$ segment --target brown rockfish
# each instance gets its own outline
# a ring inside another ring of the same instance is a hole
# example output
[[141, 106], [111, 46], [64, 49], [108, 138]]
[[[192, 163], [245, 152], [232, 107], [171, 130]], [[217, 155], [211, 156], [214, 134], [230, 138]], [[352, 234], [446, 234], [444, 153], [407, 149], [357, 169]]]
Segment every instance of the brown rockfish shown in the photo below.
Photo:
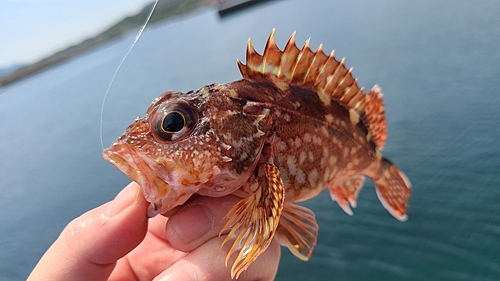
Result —
[[346, 213], [352, 214], [350, 206], [355, 207], [357, 197], [366, 176], [372, 179], [382, 205], [396, 218], [403, 221], [407, 218], [407, 208], [411, 185], [405, 175], [380, 153], [387, 136], [382, 94], [378, 85], [365, 93], [344, 64], [344, 60], [337, 61], [333, 53], [325, 55], [321, 45], [315, 52], [310, 49], [308, 40], [301, 50], [295, 44], [295, 32], [290, 38], [282, 52], [275, 43], [273, 29], [262, 56], [256, 53], [249, 39], [247, 48], [246, 65], [238, 61], [238, 65], [244, 79], [222, 85], [213, 84], [185, 93], [170, 91], [163, 93], [152, 102], [144, 117], [137, 118], [111, 146], [103, 152], [104, 158], [140, 185], [147, 200], [152, 203], [147, 216], [162, 214], [184, 203], [195, 193], [205, 196], [217, 197], [233, 194], [242, 198], [228, 213], [224, 233], [229, 232], [225, 242], [235, 239], [227, 257], [237, 252], [237, 257], [231, 269], [232, 277], [237, 277], [268, 247], [274, 236], [301, 260], [308, 260], [316, 243], [318, 228], [313, 211], [293, 203], [313, 198], [326, 188]]

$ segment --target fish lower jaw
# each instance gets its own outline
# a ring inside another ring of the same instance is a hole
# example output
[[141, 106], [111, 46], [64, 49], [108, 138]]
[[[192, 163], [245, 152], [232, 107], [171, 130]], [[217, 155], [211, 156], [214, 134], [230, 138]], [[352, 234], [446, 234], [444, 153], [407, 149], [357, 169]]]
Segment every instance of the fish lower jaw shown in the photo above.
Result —
[[191, 175], [176, 171], [167, 171], [161, 167], [155, 167], [153, 163], [149, 162], [137, 152], [124, 145], [117, 144], [103, 151], [103, 157], [109, 162], [115, 166], [132, 180], [139, 184], [146, 199], [151, 204], [147, 212], [147, 217], [153, 217], [159, 214], [164, 214], [187, 201], [192, 194], [196, 193], [199, 189], [199, 185], [187, 185], [183, 179], [187, 179]]
[[113, 151], [111, 147], [103, 151], [103, 158], [117, 168], [131, 179], [139, 183], [145, 181], [144, 177], [138, 168], [131, 165], [131, 162], [135, 162], [134, 161], [131, 156], [126, 153], [119, 153], [123, 151]]
[[147, 201], [151, 202], [151, 206], [148, 210], [148, 216], [155, 216], [161, 209], [161, 203], [156, 202], [161, 198], [167, 196], [173, 188], [167, 183], [167, 181], [161, 178], [139, 157], [125, 147], [120, 145], [116, 145], [103, 151], [103, 157], [132, 180], [139, 184]]

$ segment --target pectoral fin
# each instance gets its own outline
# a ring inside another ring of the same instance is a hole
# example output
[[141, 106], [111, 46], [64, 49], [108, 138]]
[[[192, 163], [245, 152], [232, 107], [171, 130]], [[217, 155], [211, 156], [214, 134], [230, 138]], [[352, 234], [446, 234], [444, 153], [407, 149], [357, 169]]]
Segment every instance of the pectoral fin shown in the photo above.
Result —
[[220, 234], [229, 230], [229, 234], [221, 245], [223, 245], [235, 237], [235, 240], [226, 258], [226, 265], [231, 255], [239, 250], [238, 255], [231, 269], [231, 278], [238, 277], [262, 253], [267, 249], [273, 238], [283, 210], [285, 192], [282, 180], [278, 168], [273, 164], [267, 164], [265, 167], [265, 176], [255, 192], [250, 196], [240, 201], [234, 206], [230, 210], [225, 218], [229, 219]]
[[305, 261], [309, 259], [316, 244], [318, 231], [318, 226], [313, 212], [305, 207], [293, 204], [286, 204], [279, 222], [279, 225], [276, 231], [276, 236], [280, 244], [287, 246], [294, 255], [300, 259]]
[[363, 175], [359, 175], [345, 179], [338, 179], [328, 184], [328, 187], [332, 200], [337, 202], [342, 209], [348, 214], [352, 216], [353, 214], [349, 204], [354, 208], [356, 207], [356, 203], [358, 194], [362, 187], [365, 179]]

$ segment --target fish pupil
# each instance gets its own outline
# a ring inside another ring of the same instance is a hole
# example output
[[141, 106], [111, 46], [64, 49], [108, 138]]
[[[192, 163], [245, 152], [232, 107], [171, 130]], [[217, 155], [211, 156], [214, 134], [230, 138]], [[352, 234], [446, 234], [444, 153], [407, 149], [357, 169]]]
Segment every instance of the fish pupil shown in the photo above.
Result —
[[174, 111], [169, 113], [164, 116], [162, 124], [162, 128], [165, 132], [172, 133], [179, 132], [184, 127], [186, 122], [184, 116], [180, 113], [176, 111]]

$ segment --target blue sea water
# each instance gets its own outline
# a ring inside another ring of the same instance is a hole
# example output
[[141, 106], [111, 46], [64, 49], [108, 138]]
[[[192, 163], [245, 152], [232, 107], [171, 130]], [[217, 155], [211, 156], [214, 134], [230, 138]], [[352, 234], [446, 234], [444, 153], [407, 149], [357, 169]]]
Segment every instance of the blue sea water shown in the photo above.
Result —
[[[134, 118], [142, 114], [156, 95], [168, 89], [187, 91], [213, 82], [224, 83], [241, 78], [235, 63], [236, 57], [244, 60], [246, 40], [251, 36], [257, 50], [261, 51], [272, 28], [277, 28], [276, 41], [281, 48], [295, 29], [299, 45], [310, 37], [313, 49], [322, 43], [325, 51], [336, 49], [336, 57], [346, 57], [346, 65], [354, 67], [354, 76], [367, 88], [379, 83], [384, 93], [389, 135], [383, 153], [400, 167], [413, 182], [408, 221], [402, 223], [392, 218], [378, 201], [371, 181], [364, 185], [353, 217], [347, 216], [325, 193], [304, 204], [315, 211], [320, 228], [318, 242], [310, 262], [302, 262], [283, 249], [277, 280], [500, 280], [500, 2], [494, 0], [474, 1], [456, 0], [434, 1], [331, 1], [325, 0], [303, 1], [289, 0], [266, 3], [221, 19], [214, 10], [208, 9], [164, 23], [149, 26], [118, 74], [109, 94], [104, 113], [104, 143], [108, 144], [119, 135]], [[102, 159], [99, 135], [101, 101], [113, 73], [135, 37], [131, 34], [2, 89], [0, 95], [0, 273], [2, 281], [25, 279], [35, 264], [69, 221], [80, 214], [113, 198], [129, 180], [116, 169]]]

